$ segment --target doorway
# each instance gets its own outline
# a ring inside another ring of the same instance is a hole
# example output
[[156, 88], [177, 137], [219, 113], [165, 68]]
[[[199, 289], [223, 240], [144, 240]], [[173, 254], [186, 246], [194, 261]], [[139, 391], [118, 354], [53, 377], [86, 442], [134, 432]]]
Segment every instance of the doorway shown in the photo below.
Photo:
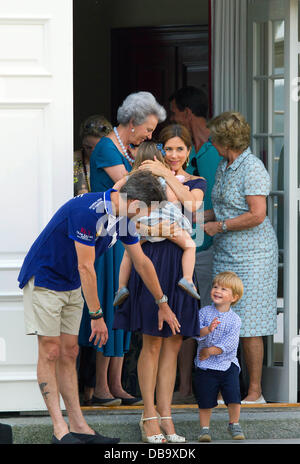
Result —
[[[133, 30], [131, 37], [134, 42], [134, 34], [138, 35], [138, 40], [144, 41], [148, 40], [153, 41], [153, 34], [156, 35], [156, 48], [157, 58], [150, 58], [145, 50], [149, 51], [145, 44], [140, 46], [140, 54], [144, 64], [148, 67], [148, 60], [152, 67], [157, 64], [156, 73], [142, 72], [139, 76], [138, 85], [145, 77], [151, 85], [147, 88], [151, 89], [162, 105], [173, 91], [184, 82], [194, 85], [198, 83], [198, 77], [202, 74], [200, 82], [206, 79], [203, 74], [207, 73], [206, 85], [208, 85], [208, 69], [200, 69], [208, 65], [208, 34], [209, 4], [208, 0], [185, 0], [184, 4], [178, 0], [160, 0], [158, 8], [154, 8], [152, 3], [135, 0], [113, 0], [73, 0], [74, 86], [74, 149], [79, 148], [79, 129], [81, 122], [91, 115], [96, 114], [102, 114], [114, 124], [116, 116], [116, 109], [122, 102], [122, 98], [137, 85], [135, 80], [134, 85], [128, 83], [128, 78], [138, 71], [121, 58], [119, 50], [116, 54], [113, 49], [115, 42], [111, 35], [129, 34]], [[158, 57], [163, 55], [159, 48], [163, 47], [166, 54], [166, 47], [161, 42], [170, 39], [174, 55], [179, 51], [175, 44], [186, 45], [178, 63], [183, 63], [169, 75], [165, 75], [167, 65]], [[196, 42], [199, 38], [202, 43], [206, 43], [206, 49], [202, 49], [206, 57], [201, 57], [201, 63], [207, 63], [199, 66], [192, 56], [196, 33]], [[120, 74], [119, 78], [122, 91], [116, 93], [112, 86], [118, 85], [112, 73], [117, 65]], [[121, 43], [122, 50], [133, 46], [137, 49], [136, 44], [128, 42]], [[164, 85], [159, 82], [163, 77]], [[115, 63], [116, 56], [120, 64]], [[159, 95], [155, 94], [159, 88]], [[185, 35], [187, 42], [183, 41]], [[143, 39], [142, 34], [147, 34]]]
[[140, 27], [131, 28], [111, 29], [111, 42], [112, 46], [111, 53], [111, 118], [114, 122], [118, 107], [127, 95], [135, 91], [143, 90], [151, 92], [164, 107], [168, 109], [170, 95], [183, 86], [190, 85], [203, 89], [209, 96], [209, 41], [207, 25]]

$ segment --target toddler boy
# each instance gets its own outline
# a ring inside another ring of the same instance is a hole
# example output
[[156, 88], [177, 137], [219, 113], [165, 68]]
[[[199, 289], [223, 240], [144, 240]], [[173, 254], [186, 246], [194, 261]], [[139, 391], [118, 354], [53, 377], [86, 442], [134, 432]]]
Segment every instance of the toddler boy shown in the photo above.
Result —
[[225, 403], [228, 407], [229, 421], [228, 430], [234, 440], [241, 440], [246, 439], [239, 423], [241, 397], [240, 393], [239, 376], [240, 368], [237, 356], [241, 319], [231, 308], [243, 296], [243, 285], [241, 280], [234, 272], [228, 271], [219, 274], [214, 278], [211, 293], [212, 305], [199, 309], [200, 336], [196, 338], [198, 344], [195, 362], [196, 369], [195, 376], [195, 392], [199, 408], [199, 412], [201, 432], [198, 441], [211, 441], [211, 437], [209, 427], [212, 410], [217, 404], [218, 393], [221, 392]]

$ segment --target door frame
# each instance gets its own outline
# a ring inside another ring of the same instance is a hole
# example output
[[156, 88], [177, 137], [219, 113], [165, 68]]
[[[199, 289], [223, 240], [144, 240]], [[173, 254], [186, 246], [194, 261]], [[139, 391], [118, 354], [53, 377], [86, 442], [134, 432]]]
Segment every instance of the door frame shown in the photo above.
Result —
[[[298, 186], [298, 102], [291, 98], [291, 85], [298, 76], [298, 62], [295, 58], [295, 54], [299, 53], [298, 32], [298, 0], [250, 0], [248, 6], [248, 30], [249, 68], [249, 101], [253, 102], [249, 109], [252, 127], [256, 127], [255, 98], [253, 72], [255, 56], [254, 21], [271, 23], [272, 21], [284, 19], [284, 79], [285, 91], [284, 139], [284, 239], [283, 312], [284, 316], [283, 333], [283, 366], [274, 366], [273, 361], [273, 345], [272, 336], [268, 337], [266, 363], [263, 369], [262, 381], [264, 394], [269, 401], [295, 403], [297, 402], [298, 379], [298, 363], [293, 355], [293, 351], [298, 330], [298, 204], [300, 197], [300, 192]], [[268, 121], [272, 114], [272, 99], [269, 99], [268, 110]], [[270, 26], [267, 45], [270, 52], [271, 41]], [[270, 141], [268, 146], [269, 162], [272, 154]], [[272, 97], [272, 91], [268, 85], [268, 92]], [[268, 129], [268, 141], [271, 135]], [[270, 68], [270, 53], [269, 55], [269, 70]], [[274, 196], [277, 192], [271, 192]]]

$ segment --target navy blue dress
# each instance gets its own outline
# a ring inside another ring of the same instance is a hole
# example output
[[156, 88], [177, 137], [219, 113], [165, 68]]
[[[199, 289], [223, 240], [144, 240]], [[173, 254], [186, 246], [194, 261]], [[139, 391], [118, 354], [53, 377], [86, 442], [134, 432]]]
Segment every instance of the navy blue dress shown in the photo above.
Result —
[[[151, 243], [146, 241], [142, 246], [144, 252], [151, 260], [155, 268], [162, 290], [168, 297], [168, 303], [171, 309], [175, 314], [181, 326], [180, 335], [187, 337], [199, 336], [198, 305], [198, 301], [190, 296], [176, 284], [182, 276], [182, 249], [167, 239], [163, 241]], [[158, 307], [155, 302], [153, 297], [134, 268], [133, 266], [128, 285], [130, 295], [120, 307], [116, 310], [113, 327], [115, 329], [122, 329], [128, 331], [138, 331], [148, 335], [163, 337], [168, 337], [173, 335], [169, 326], [165, 321], [161, 331], [158, 330]], [[192, 190], [196, 188], [205, 191], [206, 185], [206, 181], [198, 178], [190, 180], [185, 183]]]

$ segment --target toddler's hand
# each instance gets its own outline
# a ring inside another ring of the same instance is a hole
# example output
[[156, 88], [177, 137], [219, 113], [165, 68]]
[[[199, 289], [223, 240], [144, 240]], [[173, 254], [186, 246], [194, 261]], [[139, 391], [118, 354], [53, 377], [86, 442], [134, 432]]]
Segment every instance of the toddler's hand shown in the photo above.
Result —
[[204, 348], [200, 351], [199, 356], [200, 361], [202, 361], [209, 358], [210, 357], [209, 348], [206, 347]]
[[215, 317], [209, 326], [208, 329], [210, 333], [214, 331], [220, 323], [220, 321], [216, 318]]

